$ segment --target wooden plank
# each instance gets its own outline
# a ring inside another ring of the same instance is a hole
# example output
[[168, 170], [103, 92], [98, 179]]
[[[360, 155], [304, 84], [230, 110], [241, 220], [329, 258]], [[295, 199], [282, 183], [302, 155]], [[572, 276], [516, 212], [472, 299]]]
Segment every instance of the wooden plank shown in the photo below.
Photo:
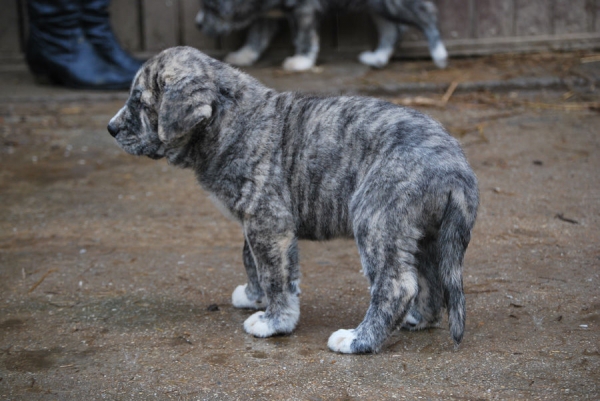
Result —
[[592, 20], [591, 23], [592, 27], [591, 31], [600, 32], [600, 0], [589, 0], [588, 9], [590, 10], [589, 12], [589, 16], [590, 14]]
[[183, 44], [197, 48], [208, 54], [216, 54], [218, 50], [218, 44], [216, 38], [212, 38], [204, 35], [195, 23], [195, 18], [197, 13], [200, 9], [200, 2], [197, 0], [180, 0], [180, 8], [181, 10], [179, 23]]
[[587, 12], [586, 7], [587, 0], [555, 0], [554, 11], [554, 33], [557, 34], [587, 32], [588, 30]]
[[142, 50], [140, 19], [140, 8], [137, 2], [128, 0], [112, 0], [110, 6], [111, 24], [114, 32], [120, 43], [126, 50], [138, 52]]
[[453, 39], [472, 38], [474, 35], [474, 0], [439, 0], [435, 2], [438, 8], [439, 26], [443, 40]]
[[[338, 22], [339, 18], [334, 14], [330, 14], [325, 17], [321, 22], [319, 31], [320, 39], [320, 52], [324, 53], [329, 52], [333, 50], [337, 47], [338, 39]], [[343, 14], [344, 18], [348, 16], [347, 14]]]
[[237, 50], [242, 47], [245, 41], [246, 35], [246, 28], [244, 30], [233, 32], [227, 35], [218, 38], [217, 42], [218, 48], [222, 54], [225, 54]]
[[514, 32], [514, 0], [477, 0], [475, 3], [475, 15], [474, 19], [475, 27], [475, 37], [479, 38], [504, 37], [513, 36]]
[[531, 36], [549, 34], [553, 33], [552, 25], [553, 23], [552, 6], [553, 2], [546, 0], [515, 0], [515, 34], [518, 36]]
[[18, 8], [21, 13], [19, 21], [20, 25], [20, 30], [22, 37], [23, 43], [22, 41], [24, 47], [28, 38], [29, 30], [29, 21], [27, 5], [27, 0], [18, 0], [19, 2]]
[[265, 52], [262, 59], [272, 59], [279, 63], [281, 63], [284, 57], [290, 56], [294, 54], [294, 49], [291, 28], [288, 22], [287, 18], [283, 17], [278, 19], [279, 29], [269, 47]]
[[143, 50], [153, 52], [157, 52], [169, 47], [175, 46], [179, 43], [178, 4], [177, 0], [142, 0]]
[[594, 32], [595, 27], [595, 23], [597, 16], [597, 12], [596, 8], [597, 4], [600, 8], [600, 0], [584, 0], [584, 10], [585, 16], [584, 14], [585, 24], [585, 32]]
[[377, 32], [374, 24], [369, 15], [365, 14], [350, 14], [337, 16], [337, 36], [335, 39], [338, 49], [367, 50], [374, 50], [377, 44]]
[[[483, 55], [507, 53], [521, 53], [555, 51], [596, 50], [600, 50], [600, 33], [577, 33], [575, 34], [551, 35], [525, 36], [519, 37], [506, 37], [466, 39], [455, 39], [445, 40], [444, 42], [449, 52], [453, 56], [462, 56]], [[428, 54], [426, 44], [423, 40], [418, 42], [406, 43], [402, 48], [402, 57], [426, 57]]]
[[19, 22], [19, 16], [17, 4], [16, 0], [12, 0], [8, 1], [4, 1], [2, 7], [2, 12], [0, 12], [0, 53], [12, 53], [19, 54], [21, 47], [21, 41], [18, 20]]

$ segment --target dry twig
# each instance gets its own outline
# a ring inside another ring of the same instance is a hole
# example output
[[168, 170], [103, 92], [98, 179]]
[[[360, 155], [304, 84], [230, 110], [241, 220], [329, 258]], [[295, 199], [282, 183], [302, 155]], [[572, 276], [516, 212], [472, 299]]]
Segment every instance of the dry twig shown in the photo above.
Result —
[[401, 98], [389, 99], [392, 103], [405, 106], [417, 106], [432, 107], [445, 108], [450, 99], [458, 86], [459, 82], [454, 80], [449, 86], [445, 93], [441, 99], [436, 99], [428, 97], [420, 96], [411, 97], [407, 98]]
[[46, 278], [48, 276], [52, 273], [58, 271], [57, 269], [49, 269], [32, 287], [28, 290], [28, 294], [34, 291]]

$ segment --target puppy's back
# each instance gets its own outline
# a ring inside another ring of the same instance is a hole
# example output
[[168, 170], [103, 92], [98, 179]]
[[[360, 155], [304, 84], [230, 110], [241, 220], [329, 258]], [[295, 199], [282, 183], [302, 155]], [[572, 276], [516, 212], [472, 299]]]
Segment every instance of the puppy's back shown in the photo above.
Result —
[[[384, 198], [398, 196], [392, 192], [384, 193], [392, 182], [410, 182], [411, 190], [425, 202], [429, 196], [437, 197], [443, 190], [427, 195], [432, 180], [449, 187], [456, 185], [455, 181], [441, 179], [444, 175], [465, 176], [469, 177], [467, 186], [476, 186], [476, 180], [457, 141], [448, 134], [439, 123], [418, 111], [398, 106], [378, 99], [363, 97], [322, 97], [293, 93], [280, 93], [273, 103], [279, 106], [277, 127], [272, 134], [280, 142], [282, 171], [286, 178], [301, 225], [301, 236], [313, 239], [326, 239], [341, 235], [353, 236], [351, 204], [359, 188], [367, 182], [382, 182], [378, 194]], [[430, 203], [439, 203], [433, 198]]]

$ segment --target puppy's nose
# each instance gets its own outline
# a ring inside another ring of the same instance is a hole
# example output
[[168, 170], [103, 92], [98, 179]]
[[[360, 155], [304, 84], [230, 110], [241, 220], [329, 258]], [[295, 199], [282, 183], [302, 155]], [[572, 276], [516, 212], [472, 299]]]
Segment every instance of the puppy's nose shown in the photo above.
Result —
[[116, 137], [119, 132], [119, 128], [114, 124], [112, 122], [108, 124], [107, 129], [109, 133], [110, 133], [112, 137]]

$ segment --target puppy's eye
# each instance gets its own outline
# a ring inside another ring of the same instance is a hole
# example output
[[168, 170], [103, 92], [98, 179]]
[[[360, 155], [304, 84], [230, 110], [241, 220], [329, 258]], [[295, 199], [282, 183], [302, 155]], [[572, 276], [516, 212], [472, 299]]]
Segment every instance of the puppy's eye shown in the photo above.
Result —
[[130, 99], [134, 101], [139, 101], [141, 97], [142, 92], [138, 89], [134, 89], [131, 94]]

